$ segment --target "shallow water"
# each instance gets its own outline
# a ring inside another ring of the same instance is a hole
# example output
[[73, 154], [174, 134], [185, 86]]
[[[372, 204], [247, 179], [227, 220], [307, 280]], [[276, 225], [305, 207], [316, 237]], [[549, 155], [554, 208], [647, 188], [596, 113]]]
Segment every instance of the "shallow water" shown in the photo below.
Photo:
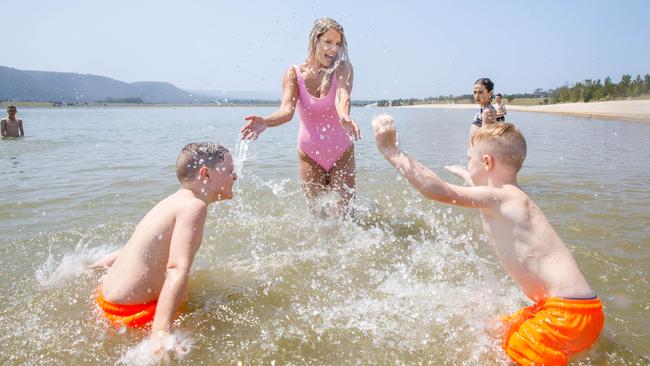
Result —
[[[191, 350], [179, 364], [410, 364], [507, 365], [497, 341], [489, 336], [489, 322], [528, 303], [485, 244], [477, 212], [427, 201], [408, 186], [376, 151], [369, 121], [380, 109], [354, 109], [364, 137], [356, 146], [358, 190], [356, 204], [363, 221], [314, 220], [299, 187], [295, 146], [298, 119], [282, 127], [267, 130], [257, 142], [238, 146], [237, 136], [245, 115], [270, 113], [266, 108], [143, 108], [137, 109], [20, 109], [27, 135], [23, 140], [0, 140], [0, 171], [2, 179], [0, 202], [0, 358], [1, 364], [103, 364], [144, 361], [140, 349], [144, 332], [113, 329], [98, 316], [93, 296], [101, 275], [86, 271], [83, 265], [126, 242], [137, 222], [157, 201], [177, 189], [174, 166], [177, 153], [186, 142], [208, 140], [226, 143], [235, 154], [240, 177], [233, 200], [212, 205], [189, 284], [189, 299], [175, 328]], [[527, 136], [529, 152], [519, 181], [543, 210], [573, 252], [584, 273], [605, 302], [606, 328], [595, 346], [574, 360], [579, 365], [645, 365], [649, 363], [650, 257], [650, 205], [649, 124], [512, 112], [510, 116]], [[464, 163], [468, 125], [474, 110], [390, 110], [397, 120], [402, 147], [439, 173], [445, 164]]]

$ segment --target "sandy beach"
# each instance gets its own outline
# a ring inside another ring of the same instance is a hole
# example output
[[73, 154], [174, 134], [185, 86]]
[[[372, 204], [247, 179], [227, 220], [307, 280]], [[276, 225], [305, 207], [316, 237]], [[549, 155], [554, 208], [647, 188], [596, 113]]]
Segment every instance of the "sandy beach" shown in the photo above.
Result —
[[[608, 118], [637, 121], [650, 122], [650, 100], [623, 100], [621, 101], [591, 102], [589, 103], [572, 103], [545, 105], [529, 106], [507, 105], [506, 108], [512, 111], [518, 111], [548, 113], [552, 113], [586, 117]], [[423, 105], [404, 106], [400, 108], [422, 108], [445, 109], [474, 109], [478, 107], [474, 104], [429, 104]]]

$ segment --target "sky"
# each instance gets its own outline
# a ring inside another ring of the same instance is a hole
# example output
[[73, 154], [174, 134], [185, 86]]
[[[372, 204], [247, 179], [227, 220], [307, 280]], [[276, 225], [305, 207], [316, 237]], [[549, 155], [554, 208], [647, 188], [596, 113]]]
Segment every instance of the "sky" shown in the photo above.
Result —
[[2, 11], [0, 65], [26, 70], [55, 71], [102, 75], [124, 81], [166, 81], [184, 89], [217, 90], [276, 91], [279, 100], [283, 74], [290, 65], [303, 63], [307, 55], [307, 41], [314, 19], [331, 16], [343, 25], [355, 74], [352, 98], [361, 100], [469, 94], [477, 77], [490, 77], [495, 83], [495, 92], [508, 93], [528, 92], [538, 88], [547, 89], [588, 79], [603, 79], [609, 75], [617, 83], [623, 74], [650, 74], [650, 1], [494, 1], [337, 1], [193, 1], [122, 1], [68, 1], [0, 0]]

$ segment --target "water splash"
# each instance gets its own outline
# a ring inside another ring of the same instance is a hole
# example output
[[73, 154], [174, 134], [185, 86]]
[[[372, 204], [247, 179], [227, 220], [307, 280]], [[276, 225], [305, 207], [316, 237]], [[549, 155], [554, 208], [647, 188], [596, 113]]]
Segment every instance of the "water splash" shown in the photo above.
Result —
[[192, 338], [187, 334], [182, 332], [176, 332], [167, 336], [161, 341], [149, 338], [147, 338], [123, 353], [117, 364], [122, 365], [143, 366], [164, 364], [166, 365], [176, 361], [181, 361], [187, 357], [191, 349], [194, 342]]
[[248, 160], [248, 151], [250, 143], [250, 140], [239, 140], [235, 148], [235, 153], [233, 157], [234, 168], [236, 173], [240, 178], [243, 174], [244, 163]]
[[97, 247], [89, 247], [91, 240], [84, 236], [78, 242], [73, 250], [65, 253], [57, 260], [58, 256], [52, 253], [52, 248], [50, 247], [46, 261], [39, 267], [35, 270], [35, 277], [40, 285], [47, 288], [57, 287], [63, 285], [68, 281], [84, 274], [90, 274], [94, 272], [89, 266], [104, 256], [117, 248], [113, 246], [105, 245]]

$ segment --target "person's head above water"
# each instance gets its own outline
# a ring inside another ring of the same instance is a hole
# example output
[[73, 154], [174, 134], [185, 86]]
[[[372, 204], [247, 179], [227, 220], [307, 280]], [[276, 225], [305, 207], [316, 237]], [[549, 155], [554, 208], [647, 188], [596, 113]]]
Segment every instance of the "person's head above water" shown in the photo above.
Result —
[[494, 83], [488, 78], [479, 78], [474, 84], [473, 91], [474, 101], [478, 103], [482, 106], [489, 104], [492, 99], [493, 95]]
[[497, 123], [483, 127], [472, 134], [468, 151], [468, 171], [474, 183], [478, 185], [485, 185], [488, 175], [492, 171], [504, 172], [508, 174], [516, 175], [521, 168], [525, 159], [527, 152], [527, 145], [524, 137], [520, 130], [510, 123]]
[[7, 108], [7, 113], [10, 115], [15, 115], [17, 113], [17, 109], [16, 106], [12, 105], [9, 105]]
[[308, 56], [306, 61], [310, 66], [325, 70], [321, 84], [321, 89], [325, 86], [333, 73], [349, 63], [349, 58], [347, 48], [347, 43], [343, 27], [337, 22], [330, 18], [320, 18], [315, 21], [309, 36], [308, 52]]
[[495, 99], [496, 103], [500, 104], [502, 100], [502, 94], [498, 93], [497, 95], [496, 93]]
[[234, 171], [232, 156], [226, 148], [220, 144], [208, 143], [188, 143], [181, 151], [178, 156], [176, 164], [176, 171], [177, 177], [181, 185], [187, 184], [190, 185], [194, 184], [197, 180], [200, 181], [202, 193], [208, 196], [209, 202], [232, 198], [232, 186], [237, 177]]

